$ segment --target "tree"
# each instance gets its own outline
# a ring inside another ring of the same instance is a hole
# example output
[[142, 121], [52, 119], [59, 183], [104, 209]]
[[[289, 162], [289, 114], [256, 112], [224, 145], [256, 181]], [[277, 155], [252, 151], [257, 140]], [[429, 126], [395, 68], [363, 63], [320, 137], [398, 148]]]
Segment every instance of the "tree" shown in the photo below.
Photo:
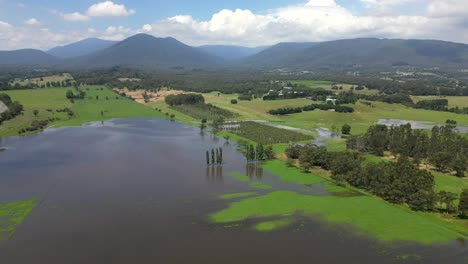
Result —
[[211, 163], [214, 164], [215, 164], [215, 153], [214, 149], [211, 149]]
[[458, 207], [459, 216], [463, 218], [468, 217], [468, 189], [464, 189], [462, 193], [461, 193], [459, 206]]
[[454, 201], [458, 198], [456, 194], [454, 193], [443, 191], [442, 191], [437, 194], [437, 200], [439, 204], [444, 204], [446, 209], [448, 213], [455, 212], [456, 210], [456, 206], [454, 205]]
[[33, 109], [33, 113], [35, 117], [37, 117], [39, 113], [39, 110], [35, 109], [34, 111]]
[[263, 160], [264, 158], [264, 148], [263, 144], [259, 143], [257, 146], [256, 151], [257, 160]]
[[236, 104], [239, 102], [235, 99], [232, 99], [231, 102], [231, 104]]
[[217, 147], [215, 151], [216, 153], [216, 164], [220, 164], [220, 161], [219, 150]]
[[266, 160], [271, 160], [275, 159], [275, 155], [273, 149], [274, 148], [270, 145], [268, 146], [264, 149], [264, 156]]
[[347, 124], [344, 124], [342, 127], [341, 131], [343, 135], [350, 135], [351, 131], [351, 126]]
[[219, 151], [219, 164], [222, 164], [223, 162], [223, 150], [220, 146]]
[[210, 158], [209, 160], [210, 157], [208, 149], [206, 152], [206, 162], [208, 166], [210, 163]]

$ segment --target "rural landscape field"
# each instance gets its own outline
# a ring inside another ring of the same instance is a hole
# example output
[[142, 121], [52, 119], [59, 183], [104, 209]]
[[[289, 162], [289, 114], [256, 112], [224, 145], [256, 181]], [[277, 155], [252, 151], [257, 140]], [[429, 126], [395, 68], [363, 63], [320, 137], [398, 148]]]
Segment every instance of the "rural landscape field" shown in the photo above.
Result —
[[[29, 0], [22, 2], [0, 1], [0, 198], [0, 263], [16, 264], [35, 263], [341, 263], [468, 263], [468, 46], [465, 8], [463, 1], [349, 1], [319, 0], [272, 3], [205, 1], [196, 5], [176, 0], [169, 4], [158, 1], [115, 1], [68, 3], [53, 1], [41, 3]], [[33, 15], [33, 10], [44, 10], [44, 14]]]

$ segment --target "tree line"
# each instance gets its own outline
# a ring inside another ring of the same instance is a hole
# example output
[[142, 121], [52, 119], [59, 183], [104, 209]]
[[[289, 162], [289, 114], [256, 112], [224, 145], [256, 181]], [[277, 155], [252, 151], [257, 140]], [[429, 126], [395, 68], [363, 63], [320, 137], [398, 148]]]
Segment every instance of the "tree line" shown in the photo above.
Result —
[[291, 145], [286, 151], [289, 164], [294, 164], [293, 160], [298, 160], [300, 167], [307, 171], [315, 165], [331, 172], [331, 178], [339, 184], [348, 184], [352, 186], [372, 193], [392, 203], [399, 204], [408, 204], [413, 210], [424, 211], [435, 211], [438, 204], [440, 210], [445, 210], [449, 212], [459, 211], [460, 216], [465, 217], [468, 211], [468, 190], [464, 191], [460, 198], [461, 202], [457, 209], [453, 202], [459, 197], [455, 193], [443, 192], [435, 193], [434, 188], [435, 183], [433, 175], [429, 172], [418, 168], [409, 158], [402, 156], [395, 162], [390, 161], [386, 162], [373, 163], [365, 162], [365, 160], [359, 152], [330, 152], [324, 147], [319, 147], [315, 145]]
[[313, 111], [317, 109], [325, 111], [332, 110], [339, 113], [352, 113], [354, 112], [354, 108], [348, 106], [336, 105], [329, 103], [327, 104], [313, 104], [302, 107], [298, 107], [294, 108], [289, 107], [283, 108], [275, 109], [268, 111], [269, 114], [274, 115], [285, 115], [297, 113], [300, 113], [304, 111]]
[[448, 120], [447, 126], [435, 126], [430, 134], [423, 130], [419, 129], [414, 129], [408, 124], [390, 128], [384, 125], [375, 125], [370, 127], [364, 135], [348, 137], [347, 146], [350, 149], [382, 156], [387, 150], [395, 156], [400, 156], [412, 158], [414, 164], [419, 164], [424, 160], [435, 166], [440, 171], [450, 170], [455, 171], [457, 176], [464, 177], [468, 164], [468, 139], [460, 135], [455, 131], [456, 125], [456, 121]]
[[[223, 150], [220, 146], [219, 148], [215, 148], [211, 149], [211, 153], [210, 151], [207, 150], [206, 153], [206, 164], [209, 165], [219, 165], [223, 164]], [[211, 156], [210, 157], [210, 152], [211, 154]]]
[[9, 95], [2, 93], [0, 93], [0, 101], [4, 103], [8, 108], [8, 110], [0, 114], [0, 125], [5, 121], [12, 119], [17, 116], [23, 113], [24, 108], [23, 107], [18, 101], [12, 101]]

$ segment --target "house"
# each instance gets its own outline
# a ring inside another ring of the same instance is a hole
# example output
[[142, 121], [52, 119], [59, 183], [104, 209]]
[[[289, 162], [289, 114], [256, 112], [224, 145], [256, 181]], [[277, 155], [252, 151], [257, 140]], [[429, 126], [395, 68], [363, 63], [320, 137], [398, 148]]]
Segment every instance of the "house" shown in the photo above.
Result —
[[327, 104], [330, 102], [335, 105], [337, 100], [338, 99], [335, 99], [327, 98], [326, 101]]

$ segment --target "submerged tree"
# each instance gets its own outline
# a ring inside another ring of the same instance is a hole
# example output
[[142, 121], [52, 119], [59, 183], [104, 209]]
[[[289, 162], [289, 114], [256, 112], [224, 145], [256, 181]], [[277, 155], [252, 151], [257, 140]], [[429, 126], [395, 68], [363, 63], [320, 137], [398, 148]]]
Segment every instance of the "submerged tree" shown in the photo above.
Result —
[[211, 149], [211, 163], [214, 164], [215, 164], [215, 153], [214, 149]]
[[207, 165], [210, 165], [210, 157], [208, 149], [206, 152], [206, 161]]
[[219, 151], [219, 164], [222, 164], [223, 162], [223, 150], [220, 146]]

